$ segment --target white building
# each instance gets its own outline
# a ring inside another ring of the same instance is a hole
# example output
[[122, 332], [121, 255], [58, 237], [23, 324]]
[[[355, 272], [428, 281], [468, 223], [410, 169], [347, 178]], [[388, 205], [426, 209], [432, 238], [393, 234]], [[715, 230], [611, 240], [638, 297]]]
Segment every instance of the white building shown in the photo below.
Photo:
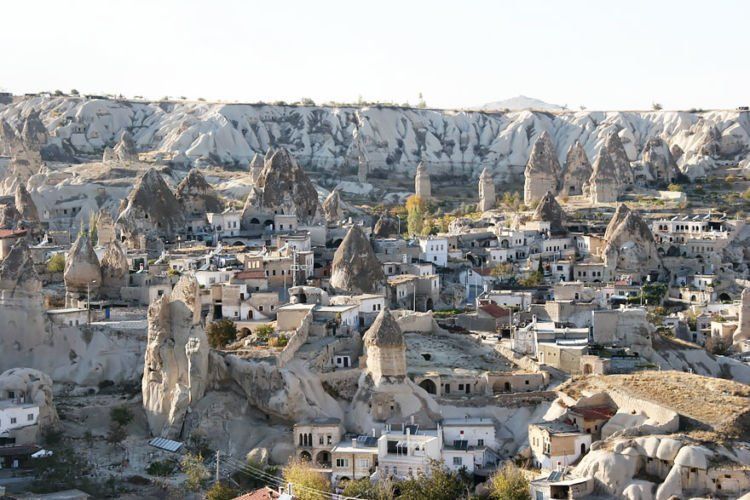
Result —
[[206, 216], [211, 230], [220, 238], [238, 236], [240, 231], [241, 211], [228, 209], [221, 213], [207, 213]]
[[13, 431], [38, 424], [39, 412], [38, 404], [26, 403], [21, 398], [15, 397], [10, 399], [0, 400], [0, 447], [3, 443], [3, 440], [13, 439], [9, 434]]
[[386, 425], [385, 430], [378, 440], [378, 469], [380, 477], [392, 477], [398, 479], [408, 478], [420, 474], [429, 474], [431, 461], [440, 461], [442, 457], [442, 433], [440, 429], [434, 430], [421, 430], [417, 425], [407, 425], [396, 429], [396, 426]]
[[496, 465], [496, 455], [492, 448], [496, 441], [494, 420], [486, 418], [468, 418], [445, 419], [442, 424], [444, 446], [442, 451], [443, 461], [448, 468], [456, 471], [462, 468], [466, 468], [467, 472], [472, 473], [478, 468], [482, 468], [488, 465]]
[[447, 265], [448, 251], [448, 240], [444, 237], [419, 238], [420, 254], [420, 259], [442, 267]]

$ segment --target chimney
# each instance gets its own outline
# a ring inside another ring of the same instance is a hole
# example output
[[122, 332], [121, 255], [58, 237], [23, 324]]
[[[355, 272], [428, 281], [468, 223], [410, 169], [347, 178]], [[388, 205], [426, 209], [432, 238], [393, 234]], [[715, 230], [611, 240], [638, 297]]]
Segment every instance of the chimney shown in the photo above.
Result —
[[411, 425], [414, 425], [414, 421], [415, 421], [414, 415], [411, 415], [410, 420]]
[[357, 448], [357, 440], [356, 438], [352, 438], [352, 446], [353, 448]]
[[376, 433], [375, 428], [372, 428], [372, 437], [376, 437]]

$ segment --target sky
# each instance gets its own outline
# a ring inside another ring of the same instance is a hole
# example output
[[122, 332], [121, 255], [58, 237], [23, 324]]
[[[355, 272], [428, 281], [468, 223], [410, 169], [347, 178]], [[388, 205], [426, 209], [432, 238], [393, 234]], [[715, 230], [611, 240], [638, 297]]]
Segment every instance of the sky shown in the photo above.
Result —
[[417, 104], [420, 92], [429, 107], [463, 108], [523, 95], [576, 109], [648, 109], [657, 101], [666, 109], [727, 108], [750, 104], [750, 29], [750, 1], [632, 0], [625, 2], [569, 0], [358, 1], [354, 0], [259, 1], [198, 0], [3, 0], [0, 15], [0, 88], [17, 93], [74, 88], [83, 93], [107, 93], [158, 99], [164, 96], [245, 102], [312, 99], [318, 102], [378, 101]]

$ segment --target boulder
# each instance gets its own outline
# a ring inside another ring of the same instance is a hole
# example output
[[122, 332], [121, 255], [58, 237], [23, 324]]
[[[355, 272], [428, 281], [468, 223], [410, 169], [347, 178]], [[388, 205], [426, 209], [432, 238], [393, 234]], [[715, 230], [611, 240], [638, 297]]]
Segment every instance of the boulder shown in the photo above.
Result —
[[559, 204], [552, 193], [548, 191], [540, 201], [536, 208], [532, 217], [532, 221], [541, 221], [550, 223], [550, 234], [554, 236], [565, 235], [567, 231], [564, 225], [566, 218], [565, 212]]
[[592, 167], [584, 149], [579, 141], [575, 141], [570, 147], [567, 153], [563, 178], [560, 194], [567, 196], [582, 195], [587, 195], [589, 190], [589, 182], [592, 172]]
[[126, 254], [119, 242], [113, 240], [106, 244], [105, 251], [101, 259], [101, 270], [102, 276], [101, 295], [107, 298], [118, 299], [121, 297], [121, 288], [127, 286], [129, 281], [129, 267]]
[[369, 293], [381, 293], [386, 283], [386, 279], [381, 264], [376, 257], [369, 240], [358, 225], [353, 225], [336, 251], [333, 258], [330, 285], [337, 290], [356, 294]]
[[202, 173], [198, 169], [194, 168], [189, 171], [187, 176], [178, 184], [176, 191], [176, 197], [185, 214], [200, 215], [204, 215], [207, 213], [220, 213], [223, 209], [223, 205], [218, 195], [214, 189], [206, 180]]
[[86, 294], [90, 291], [92, 295], [96, 293], [102, 284], [102, 276], [100, 263], [95, 252], [88, 233], [81, 233], [75, 241], [68, 253], [66, 257], [64, 272], [64, 279], [66, 291], [71, 294], [82, 296]]
[[193, 274], [186, 274], [180, 278], [169, 297], [162, 296], [150, 305], [148, 312], [148, 336], [142, 385], [143, 405], [152, 435], [175, 439], [180, 436], [183, 421], [189, 408], [203, 397], [207, 385], [209, 348], [207, 337], [200, 320], [200, 310], [199, 285]]
[[524, 197], [524, 204], [531, 205], [542, 198], [548, 192], [557, 193], [561, 170], [552, 140], [549, 134], [545, 130], [539, 136], [533, 145], [531, 151], [530, 156], [525, 168]]

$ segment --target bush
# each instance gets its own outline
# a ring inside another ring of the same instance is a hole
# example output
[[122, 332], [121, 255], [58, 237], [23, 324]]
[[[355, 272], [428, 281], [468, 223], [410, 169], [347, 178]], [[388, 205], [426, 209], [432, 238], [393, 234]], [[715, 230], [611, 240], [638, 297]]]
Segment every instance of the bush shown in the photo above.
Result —
[[207, 492], [205, 498], [207, 500], [230, 500], [236, 497], [238, 493], [237, 490], [222, 482], [216, 482]]
[[46, 266], [48, 272], [53, 273], [63, 272], [65, 268], [65, 255], [62, 253], [57, 253], [52, 256], [47, 262]]
[[278, 347], [282, 348], [286, 346], [288, 343], [288, 337], [284, 335], [280, 335], [280, 336], [269, 339], [268, 344], [269, 346], [274, 347]]
[[206, 331], [210, 346], [215, 349], [219, 349], [236, 340], [237, 336], [237, 329], [235, 323], [228, 319], [220, 319], [209, 324]]
[[106, 439], [109, 444], [116, 445], [120, 443], [127, 437], [127, 433], [124, 427], [112, 422], [108, 433]]
[[316, 491], [325, 492], [331, 492], [331, 486], [329, 481], [322, 473], [315, 471], [310, 463], [294, 459], [283, 469], [283, 478], [285, 482], [292, 483], [294, 490], [294, 497], [303, 500], [322, 500], [327, 497], [321, 493], [316, 493]]
[[503, 500], [527, 500], [531, 499], [528, 481], [520, 470], [511, 462], [506, 462], [501, 469], [496, 472], [490, 479], [490, 495], [492, 499]]
[[112, 421], [116, 422], [118, 425], [123, 427], [128, 425], [133, 419], [133, 414], [131, 410], [126, 406], [122, 405], [111, 409], [110, 413], [110, 417]]
[[173, 475], [177, 469], [177, 465], [174, 461], [170, 460], [165, 460], [161, 461], [155, 461], [148, 465], [146, 471], [149, 475], [161, 477], [167, 477]]
[[181, 468], [186, 477], [185, 485], [188, 490], [193, 491], [197, 491], [201, 488], [203, 484], [210, 476], [209, 472], [203, 461], [203, 457], [199, 454], [195, 455], [188, 453], [182, 459], [181, 464]]
[[254, 332], [258, 339], [265, 341], [267, 341], [271, 335], [275, 332], [274, 328], [268, 324], [264, 324], [257, 328]]

